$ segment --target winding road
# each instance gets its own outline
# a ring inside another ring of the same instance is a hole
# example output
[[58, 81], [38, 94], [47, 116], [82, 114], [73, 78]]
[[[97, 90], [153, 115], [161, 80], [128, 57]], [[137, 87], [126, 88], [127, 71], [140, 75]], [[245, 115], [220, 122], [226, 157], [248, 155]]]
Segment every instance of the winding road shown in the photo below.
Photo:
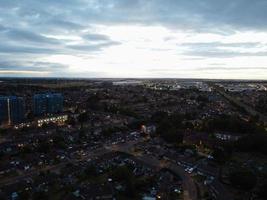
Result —
[[[198, 196], [197, 189], [194, 181], [189, 174], [185, 172], [183, 168], [176, 164], [172, 161], [160, 160], [154, 156], [149, 155], [145, 154], [140, 154], [133, 153], [132, 149], [135, 145], [139, 143], [144, 142], [144, 139], [140, 138], [140, 139], [123, 143], [112, 145], [104, 145], [104, 147], [88, 152], [88, 154], [80, 159], [70, 159], [61, 163], [54, 165], [49, 166], [39, 169], [34, 169], [30, 171], [24, 173], [24, 174], [0, 180], [0, 187], [6, 185], [10, 185], [23, 180], [37, 175], [41, 172], [48, 171], [46, 170], [54, 171], [58, 170], [70, 163], [73, 164], [90, 159], [94, 159], [108, 153], [113, 152], [120, 152], [125, 153], [131, 156], [135, 159], [150, 167], [155, 168], [159, 170], [165, 168], [170, 170], [174, 173], [181, 177], [183, 181], [184, 200], [197, 200]], [[220, 191], [220, 196], [222, 195]]]

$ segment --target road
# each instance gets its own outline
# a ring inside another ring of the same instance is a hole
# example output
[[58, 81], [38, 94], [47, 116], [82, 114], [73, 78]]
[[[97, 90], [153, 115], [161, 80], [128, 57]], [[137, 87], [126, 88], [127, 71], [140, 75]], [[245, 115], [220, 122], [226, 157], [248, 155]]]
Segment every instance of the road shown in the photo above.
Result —
[[[112, 145], [104, 145], [104, 147], [88, 152], [88, 154], [79, 159], [71, 159], [55, 165], [49, 166], [39, 169], [34, 169], [30, 171], [24, 173], [24, 174], [0, 180], [0, 187], [6, 185], [10, 185], [15, 183], [37, 175], [41, 172], [48, 171], [55, 171], [59, 170], [68, 164], [73, 164], [90, 159], [94, 159], [95, 158], [111, 152], [121, 152], [126, 153], [130, 155], [135, 159], [145, 164], [146, 165], [159, 170], [165, 168], [170, 170], [182, 178], [183, 182], [184, 200], [198, 200], [197, 193], [197, 189], [195, 184], [193, 180], [188, 173], [185, 172], [183, 168], [176, 164], [172, 161], [160, 160], [154, 156], [149, 155], [145, 154], [134, 154], [131, 150], [135, 145], [139, 143], [144, 142], [144, 139], [140, 138], [140, 139], [123, 143]], [[223, 186], [217, 181], [215, 186], [215, 183], [214, 186], [219, 192], [218, 198], [220, 196], [224, 197], [218, 199], [222, 200], [227, 196], [227, 192]], [[226, 200], [231, 200], [230, 196], [229, 198]]]
[[136, 157], [136, 158], [148, 165], [156, 167], [162, 169], [160, 168], [164, 168], [168, 169], [173, 172], [181, 178], [183, 182], [183, 188], [184, 194], [183, 192], [184, 198], [182, 199], [187, 200], [197, 200], [197, 191], [196, 186], [193, 180], [189, 175], [190, 174], [185, 173], [184, 169], [177, 165], [169, 161], [165, 161], [163, 162], [152, 156], [142, 155], [140, 155]]
[[233, 194], [230, 194], [228, 190], [216, 179], [212, 182], [212, 185], [210, 185], [211, 189], [213, 190], [216, 195], [217, 193], [217, 200], [232, 200], [234, 199], [232, 195]]
[[[154, 156], [145, 154], [139, 154], [141, 153], [136, 154], [131, 151], [132, 145], [129, 146], [125, 145], [113, 145], [112, 147], [108, 147], [116, 151], [118, 151], [129, 154], [133, 156], [140, 161], [149, 166], [160, 169], [165, 168], [170, 170], [182, 178], [183, 182], [184, 196], [183, 200], [196, 200], [198, 199], [196, 186], [193, 180], [189, 174], [185, 172], [183, 168], [176, 164], [176, 162], [172, 160], [168, 161], [164, 160], [160, 160]], [[215, 179], [211, 185], [210, 185], [212, 189], [217, 196], [217, 200], [232, 200], [234, 199], [227, 189], [220, 183], [216, 177], [215, 178]]]
[[195, 184], [193, 180], [189, 175], [190, 174], [185, 173], [184, 169], [170, 161], [166, 161], [166, 160], [163, 161], [153, 156], [144, 154], [136, 154], [131, 151], [131, 147], [134, 145], [129, 146], [125, 145], [114, 145], [110, 148], [114, 151], [117, 151], [129, 154], [129, 155], [133, 156], [138, 160], [146, 165], [159, 170], [164, 168], [168, 169], [173, 172], [177, 175], [182, 178], [183, 184], [183, 190], [184, 200], [197, 200], [197, 189]]
[[259, 116], [259, 120], [263, 122], [265, 124], [267, 124], [267, 117], [261, 113], [257, 111], [253, 108], [241, 102], [237, 99], [228, 94], [224, 91], [223, 90], [223, 89], [217, 86], [213, 85], [210, 86], [226, 99], [231, 102], [232, 102], [242, 108], [248, 113], [252, 116]]
[[[32, 169], [28, 171], [24, 171], [23, 174], [6, 178], [1, 179], [0, 182], [0, 187], [7, 185], [13, 184], [20, 181], [24, 179], [26, 179], [39, 174], [40, 172], [51, 171], [55, 171], [60, 169], [66, 165], [67, 164], [73, 164], [77, 163], [81, 161], [85, 161], [89, 159], [94, 159], [95, 157], [99, 157], [105, 154], [112, 152], [112, 149], [106, 148], [104, 145], [104, 147], [96, 149], [92, 151], [88, 152], [88, 154], [79, 159], [69, 159], [58, 164], [47, 166], [42, 168]], [[139, 142], [141, 142], [141, 140], [136, 140], [138, 141], [131, 141], [127, 143], [121, 144], [122, 146], [126, 146], [128, 145], [130, 147], [138, 143]]]

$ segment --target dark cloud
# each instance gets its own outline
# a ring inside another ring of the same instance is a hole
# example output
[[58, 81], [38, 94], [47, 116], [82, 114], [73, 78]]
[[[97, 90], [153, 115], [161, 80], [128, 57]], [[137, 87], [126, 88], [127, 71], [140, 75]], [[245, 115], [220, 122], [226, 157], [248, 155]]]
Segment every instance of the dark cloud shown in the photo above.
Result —
[[[0, 53], [10, 54], [11, 52], [15, 57], [16, 53], [18, 54], [56, 54], [60, 53], [60, 51], [59, 49], [50, 48], [46, 48], [35, 46], [19, 46], [11, 44], [1, 44], [0, 47]], [[64, 52], [62, 51], [61, 51], [62, 54]]]
[[[121, 44], [117, 41], [114, 41], [108, 36], [96, 33], [96, 30], [92, 30], [93, 25], [106, 25], [110, 26], [122, 24], [139, 24], [148, 26], [159, 25], [175, 29], [179, 29], [192, 32], [196, 34], [201, 32], [210, 33], [216, 33], [224, 35], [230, 35], [240, 31], [267, 31], [267, 0], [258, 0], [254, 1], [250, 0], [45, 0], [41, 1], [31, 0], [2, 0], [0, 3], [0, 54], [11, 56], [14, 60], [22, 55], [32, 60], [31, 56], [61, 54], [71, 55], [92, 53], [100, 51], [111, 46]], [[179, 53], [190, 57], [187, 59], [203, 59], [211, 57], [222, 58], [241, 56], [267, 56], [267, 52], [264, 47], [258, 52], [250, 51], [250, 48], [259, 48], [266, 44], [254, 43], [232, 43], [212, 42], [210, 43], [185, 43], [181, 45], [186, 50]], [[82, 39], [79, 44], [75, 43], [68, 43], [63, 39], [55, 39], [48, 36], [56, 36], [61, 35], [68, 36], [75, 35]], [[18, 62], [12, 65], [5, 65], [13, 69], [19, 66], [26, 69], [38, 68], [38, 66]], [[157, 51], [163, 50], [169, 50], [163, 47], [151, 49]], [[172, 41], [176, 38], [166, 37], [165, 41]], [[243, 48], [247, 50], [240, 52], [233, 49]], [[3, 62], [8, 58], [3, 57]]]
[[77, 23], [70, 21], [60, 20], [62, 19], [57, 19], [53, 18], [55, 19], [51, 19], [48, 21], [43, 22], [43, 26], [45, 27], [45, 26], [49, 28], [59, 29], [71, 31], [72, 30], [81, 30], [87, 28], [88, 28], [88, 26], [84, 26], [78, 23]]
[[267, 0], [261, 0], [254, 1], [248, 0], [161, 0], [155, 0], [151, 1], [145, 0], [101, 0], [97, 1], [91, 0], [56, 0], [58, 1], [51, 0], [45, 1], [27, 0], [23, 1], [15, 0], [10, 1], [0, 1], [0, 18], [6, 23], [19, 28], [21, 26], [40, 31], [44, 33], [50, 32], [54, 30], [62, 29], [62, 31], [78, 31], [84, 29], [92, 24], [113, 24], [128, 23], [151, 25], [156, 24], [176, 28], [193, 30], [199, 32], [216, 32], [222, 34], [231, 34], [235, 31], [244, 29], [251, 30], [265, 30], [267, 27]]
[[254, 1], [248, 0], [196, 0], [156, 0], [152, 1], [142, 0], [103, 0], [101, 1], [94, 1], [94, 6], [90, 7], [86, 12], [80, 12], [81, 16], [86, 17], [88, 20], [93, 21], [111, 23], [130, 23], [153, 24], [159, 24], [174, 27], [192, 29], [198, 31], [209, 31], [227, 32], [228, 27], [244, 29], [267, 29], [266, 19], [267, 21], [267, 0], [261, 0]]
[[[39, 22], [42, 24], [46, 21], [70, 28], [80, 28], [91, 23], [130, 23], [153, 24], [159, 24], [168, 26], [192, 29], [198, 31], [208, 30], [222, 32], [226, 31], [230, 27], [244, 29], [267, 29], [267, 0], [261, 0], [254, 1], [248, 0], [203, 0], [155, 0], [151, 1], [145, 0], [101, 0], [97, 1], [89, 0], [72, 0], [43, 1], [27, 0], [25, 1], [14, 0], [10, 1], [0, 1], [3, 12], [2, 16], [10, 19], [25, 20], [28, 24]], [[14, 12], [7, 11], [7, 9], [11, 10]]]
[[7, 29], [5, 27], [0, 24], [0, 31], [5, 31]]
[[[104, 48], [109, 47], [115, 45], [119, 45], [120, 43], [112, 40], [106, 35], [92, 33], [82, 34], [81, 36], [84, 40], [84, 44], [69, 45], [65, 45], [66, 40], [64, 39], [60, 40], [49, 37], [29, 31], [16, 28], [11, 28], [0, 25], [0, 38], [2, 37], [3, 41], [0, 45], [0, 53], [10, 54], [13, 53], [13, 57], [16, 54], [48, 54], [46, 55], [55, 54], [68, 54], [72, 55], [75, 54], [75, 50], [86, 53], [89, 51], [93, 52], [94, 51], [99, 51]], [[73, 25], [71, 23], [67, 25]]]
[[60, 42], [58, 40], [51, 38], [46, 37], [36, 33], [24, 30], [14, 29], [6, 29], [5, 34], [7, 38], [13, 41], [28, 42], [40, 43], [51, 44], [60, 44]]
[[68, 69], [68, 66], [56, 63], [42, 62], [28, 62], [16, 61], [12, 61], [8, 60], [10, 61], [1, 61], [0, 64], [0, 71], [5, 73], [6, 74], [5, 72], [10, 72], [10, 70], [13, 75], [13, 71], [19, 73], [25, 71], [41, 73], [43, 72], [48, 73], [52, 75], [60, 74]]
[[91, 33], [83, 35], [83, 38], [90, 41], [109, 41], [111, 40], [108, 36], [100, 34], [89, 34]]

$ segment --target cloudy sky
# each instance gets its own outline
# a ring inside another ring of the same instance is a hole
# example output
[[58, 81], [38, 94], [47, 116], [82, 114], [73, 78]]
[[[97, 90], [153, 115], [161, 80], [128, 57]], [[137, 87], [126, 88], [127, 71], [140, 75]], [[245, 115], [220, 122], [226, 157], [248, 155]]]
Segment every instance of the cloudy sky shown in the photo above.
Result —
[[242, 79], [267, 79], [267, 0], [129, 0], [0, 0], [0, 76], [55, 77], [156, 77], [183, 78], [219, 78]]

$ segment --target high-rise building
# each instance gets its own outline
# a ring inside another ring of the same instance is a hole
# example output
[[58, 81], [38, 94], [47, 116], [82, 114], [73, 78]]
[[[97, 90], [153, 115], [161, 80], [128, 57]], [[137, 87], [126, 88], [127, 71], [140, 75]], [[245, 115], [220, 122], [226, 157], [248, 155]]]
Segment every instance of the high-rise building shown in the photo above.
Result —
[[34, 114], [38, 116], [48, 114], [52, 114], [59, 113], [63, 111], [63, 98], [62, 94], [58, 93], [48, 93], [44, 94], [38, 94], [34, 95], [33, 99], [34, 113]]
[[1, 96], [0, 99], [0, 124], [5, 123], [9, 124], [9, 125], [18, 123], [22, 122], [25, 118], [25, 103], [23, 98], [14, 96]]
[[3, 122], [8, 120], [8, 108], [7, 97], [0, 96], [0, 124], [4, 123]]

